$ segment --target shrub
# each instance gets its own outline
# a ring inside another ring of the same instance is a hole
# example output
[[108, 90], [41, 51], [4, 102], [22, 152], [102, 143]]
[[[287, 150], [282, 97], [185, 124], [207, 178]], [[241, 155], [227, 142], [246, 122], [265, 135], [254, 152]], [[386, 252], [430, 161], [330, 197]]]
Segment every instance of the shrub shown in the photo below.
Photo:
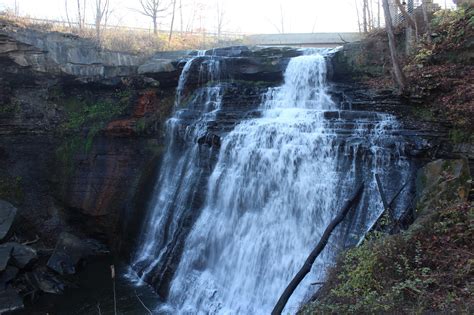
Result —
[[457, 204], [434, 213], [421, 227], [400, 235], [387, 235], [378, 237], [344, 253], [335, 267], [329, 274], [326, 287], [323, 287], [318, 299], [302, 309], [303, 314], [333, 313], [342, 314], [401, 313], [459, 312], [464, 313], [472, 313], [474, 302], [472, 294], [472, 285], [474, 278], [472, 253], [473, 247], [472, 240], [474, 236], [474, 208], [472, 204]]

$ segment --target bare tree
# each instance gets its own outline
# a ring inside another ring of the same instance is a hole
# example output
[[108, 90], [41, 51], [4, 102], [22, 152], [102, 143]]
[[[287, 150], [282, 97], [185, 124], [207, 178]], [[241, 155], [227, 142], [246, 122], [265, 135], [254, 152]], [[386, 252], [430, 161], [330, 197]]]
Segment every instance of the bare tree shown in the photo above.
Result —
[[86, 0], [83, 0], [82, 3], [82, 7], [81, 4], [81, 0], [76, 0], [77, 4], [77, 13], [78, 27], [80, 31], [84, 29], [85, 25], [86, 7], [87, 3]]
[[280, 1], [279, 5], [280, 13], [280, 19], [278, 24], [275, 24], [272, 20], [268, 19], [270, 23], [274, 26], [278, 33], [283, 34], [285, 33], [285, 17], [282, 3]]
[[[74, 25], [72, 24], [77, 24], [79, 31], [83, 30], [85, 26], [87, 1], [85, 0], [75, 0], [77, 9], [76, 16], [76, 17], [71, 19], [71, 17], [69, 14], [69, 6], [70, 0], [64, 0], [64, 4], [67, 22], [70, 28]], [[71, 1], [74, 3], [74, 0]]]
[[102, 23], [104, 26], [104, 28], [106, 28], [107, 22], [109, 16], [110, 10], [110, 1], [108, 0], [95, 0], [95, 22], [96, 36], [99, 43], [101, 40], [101, 33]]
[[153, 25], [153, 31], [155, 35], [158, 33], [158, 18], [163, 17], [160, 14], [167, 11], [169, 9], [169, 5], [170, 3], [163, 0], [139, 0], [141, 6], [141, 10], [137, 11], [144, 15], [152, 19]]
[[360, 18], [359, 10], [358, 5], [358, 0], [355, 0], [355, 5], [357, 16], [358, 28], [360, 34], [362, 32]]
[[72, 24], [69, 16], [68, 9], [68, 0], [65, 0], [64, 3], [65, 7], [66, 19], [69, 27], [72, 28]]
[[379, 28], [381, 27], [381, 23], [380, 8], [380, 0], [377, 0], [377, 27]]
[[20, 14], [20, 7], [19, 2], [20, 1], [16, 0], [14, 2], [14, 14], [15, 16], [19, 16]]
[[176, 0], [173, 0], [172, 3], [172, 16], [170, 29], [168, 43], [170, 43], [172, 38], [174, 23], [175, 19], [176, 7]]
[[184, 27], [183, 12], [183, 7], [182, 0], [179, 0], [179, 4], [180, 20], [180, 31], [182, 35], [184, 31]]
[[369, 0], [365, 0], [366, 2], [367, 15], [368, 21], [367, 20], [368, 25], [368, 29], [370, 32], [373, 28], [373, 22], [372, 5], [372, 1], [369, 2]]
[[217, 0], [216, 3], [216, 12], [217, 22], [216, 20], [217, 26], [217, 37], [219, 41], [221, 38], [222, 32], [225, 25], [226, 12], [224, 2], [220, 0]]
[[405, 82], [406, 80], [404, 75], [400, 66], [399, 60], [397, 55], [395, 38], [393, 30], [392, 20], [389, 7], [388, 0], [382, 0], [383, 7], [385, 19], [385, 23], [388, 36], [389, 46], [392, 62], [394, 73], [395, 78], [399, 88], [402, 91], [405, 87]]
[[285, 32], [285, 19], [283, 7], [282, 3], [280, 1], [280, 17], [281, 33], [284, 34]]
[[367, 10], [368, 12], [367, 4], [367, 0], [363, 0], [363, 4], [362, 8], [363, 12], [363, 32], [366, 33], [368, 32], [368, 23]]
[[188, 19], [186, 25], [186, 33], [188, 33], [192, 32], [194, 28], [194, 24], [196, 19], [197, 13], [200, 9], [201, 4], [196, 3], [196, 0], [194, 0], [192, 4], [192, 14]]
[[428, 16], [427, 9], [428, 11], [427, 5], [428, 7], [428, 1], [426, 0], [422, 0], [422, 8], [423, 18], [425, 26], [425, 30], [427, 34], [427, 39], [430, 44], [431, 42], [431, 29], [430, 22]]

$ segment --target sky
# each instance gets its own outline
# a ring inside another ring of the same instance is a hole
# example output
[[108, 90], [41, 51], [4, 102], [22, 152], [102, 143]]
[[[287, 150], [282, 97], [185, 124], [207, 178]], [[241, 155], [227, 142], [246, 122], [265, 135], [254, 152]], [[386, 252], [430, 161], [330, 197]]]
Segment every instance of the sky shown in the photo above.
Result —
[[[224, 9], [224, 31], [228, 32], [249, 33], [280, 33], [283, 19], [284, 33], [338, 32], [344, 32], [357, 31], [357, 17], [355, 13], [355, 0], [181, 0], [183, 5], [183, 29], [188, 25], [195, 29], [202, 25], [207, 31], [215, 31], [217, 22], [217, 14], [216, 3], [219, 1]], [[20, 14], [38, 18], [57, 19], [66, 19], [65, 1], [69, 2], [69, 14], [73, 16], [76, 5], [76, 0], [17, 0]], [[118, 24], [123, 25], [150, 28], [152, 24], [150, 19], [137, 12], [140, 7], [139, 0], [110, 0], [113, 11], [110, 18], [110, 25]], [[0, 0], [0, 10], [14, 7], [15, 0]], [[452, 0], [434, 0], [443, 7], [454, 7]], [[170, 16], [160, 19], [162, 29], [169, 29]], [[86, 0], [89, 6], [88, 15], [92, 17], [92, 5], [96, 0]], [[180, 17], [177, 16], [174, 29], [179, 30], [181, 26]], [[198, 2], [202, 3], [199, 10]], [[375, 5], [378, 0], [372, 0]]]

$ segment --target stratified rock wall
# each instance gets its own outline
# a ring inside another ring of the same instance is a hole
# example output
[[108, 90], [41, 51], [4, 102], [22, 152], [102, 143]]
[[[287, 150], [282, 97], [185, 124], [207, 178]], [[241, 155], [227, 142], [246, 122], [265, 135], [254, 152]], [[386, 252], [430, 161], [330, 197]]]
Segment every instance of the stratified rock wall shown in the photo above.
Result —
[[[40, 32], [7, 25], [0, 25], [0, 196], [18, 206], [20, 216], [46, 240], [54, 244], [61, 231], [68, 231], [109, 241], [111, 245], [126, 248], [130, 246], [146, 208], [156, 177], [164, 143], [165, 123], [173, 110], [176, 87], [185, 61], [198, 53], [189, 51], [159, 52], [152, 56], [142, 56], [99, 50], [93, 42], [69, 34]], [[209, 128], [208, 134], [198, 140], [202, 146], [216, 145], [220, 136], [231, 129], [260, 103], [261, 94], [268, 86], [277, 85], [283, 78], [283, 72], [290, 58], [302, 53], [294, 49], [233, 47], [213, 50], [206, 53], [223, 58], [225, 92], [223, 103], [226, 108], [217, 118], [218, 122]], [[206, 84], [198, 74], [200, 69], [191, 69], [184, 94], [190, 96]]]

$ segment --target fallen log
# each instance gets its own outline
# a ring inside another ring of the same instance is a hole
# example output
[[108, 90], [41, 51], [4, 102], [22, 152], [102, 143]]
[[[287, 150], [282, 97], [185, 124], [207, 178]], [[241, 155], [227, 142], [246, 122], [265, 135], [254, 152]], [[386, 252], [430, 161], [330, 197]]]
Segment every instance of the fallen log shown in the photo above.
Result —
[[395, 221], [395, 218], [391, 208], [388, 202], [387, 201], [386, 196], [383, 189], [382, 184], [380, 179], [379, 174], [375, 174], [375, 177], [379, 192], [379, 193], [381, 197], [384, 208], [384, 212], [385, 210], [389, 215], [390, 220], [393, 222]]
[[289, 299], [298, 285], [310, 271], [313, 264], [316, 259], [325, 247], [334, 229], [343, 221], [350, 209], [357, 207], [363, 192], [364, 185], [362, 182], [356, 190], [352, 197], [346, 201], [340, 212], [329, 224], [323, 234], [319, 242], [309, 255], [304, 264], [286, 288], [276, 304], [271, 314], [274, 315], [280, 315], [282, 312]]

